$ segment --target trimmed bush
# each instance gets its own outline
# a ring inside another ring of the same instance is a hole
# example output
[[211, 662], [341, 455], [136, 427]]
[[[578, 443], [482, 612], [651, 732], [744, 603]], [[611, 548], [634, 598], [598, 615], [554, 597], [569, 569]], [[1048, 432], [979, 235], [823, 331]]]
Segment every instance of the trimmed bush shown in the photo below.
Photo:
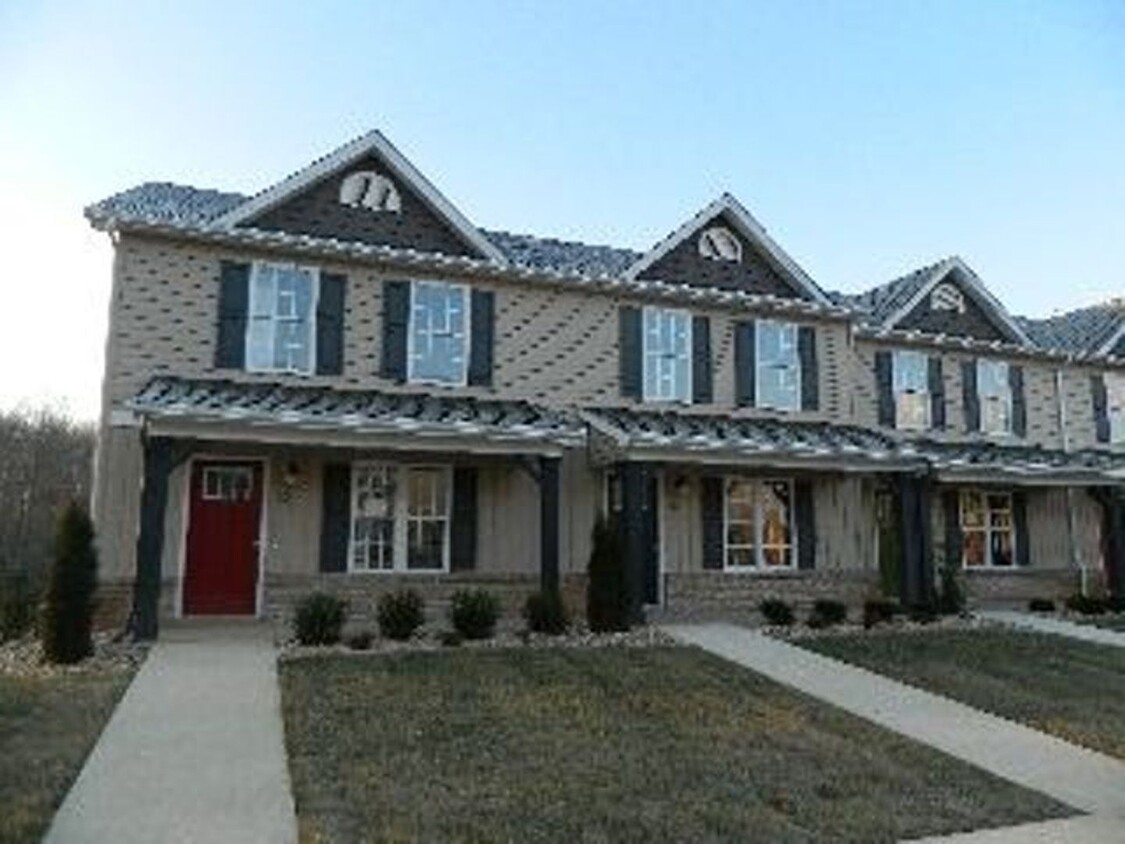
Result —
[[324, 593], [313, 593], [302, 598], [298, 603], [293, 621], [294, 633], [299, 644], [310, 646], [320, 646], [336, 644], [340, 641], [342, 628], [346, 618], [346, 603], [338, 597]]
[[569, 615], [558, 591], [539, 591], [528, 597], [524, 609], [524, 617], [530, 631], [552, 635], [560, 635], [566, 632], [570, 625]]
[[806, 623], [810, 628], [819, 629], [828, 627], [843, 623], [847, 617], [847, 605], [839, 600], [819, 599], [815, 601]]
[[627, 631], [631, 625], [631, 613], [624, 550], [618, 533], [612, 524], [600, 516], [594, 526], [591, 556], [588, 566], [587, 597], [587, 618], [590, 629], [595, 632]]
[[47, 660], [54, 663], [69, 664], [80, 661], [92, 653], [91, 627], [94, 606], [93, 597], [96, 587], [97, 563], [92, 523], [83, 509], [72, 502], [64, 511], [59, 521], [54, 558], [50, 572], [45, 599], [42, 632], [44, 653]]
[[500, 612], [499, 600], [492, 594], [482, 589], [475, 590], [460, 590], [452, 596], [449, 612], [449, 618], [453, 627], [460, 635], [469, 640], [487, 639], [493, 635]]
[[864, 602], [863, 622], [866, 629], [881, 624], [888, 623], [901, 612], [901, 607], [894, 601], [886, 599], [870, 599]]
[[346, 638], [345, 642], [348, 647], [353, 650], [369, 650], [373, 644], [374, 638], [374, 634], [369, 630], [362, 630], [351, 634]]
[[1040, 597], [1032, 597], [1028, 603], [1028, 608], [1030, 612], [1039, 613], [1054, 613], [1056, 610], [1056, 605], [1053, 599]]
[[422, 598], [415, 590], [403, 589], [398, 591], [386, 593], [380, 597], [377, 608], [377, 622], [381, 635], [386, 638], [399, 641], [404, 641], [412, 637], [415, 632], [424, 622], [424, 603]]
[[1085, 595], [1078, 593], [1067, 598], [1065, 605], [1068, 610], [1085, 615], [1099, 615], [1104, 614], [1107, 610], [1107, 604], [1106, 600], [1102, 598]]
[[937, 610], [943, 615], [957, 615], [963, 612], [965, 608], [965, 597], [953, 566], [946, 565], [942, 567], [941, 572], [940, 589], [937, 602]]
[[788, 626], [793, 624], [795, 617], [792, 607], [786, 602], [780, 599], [770, 598], [762, 600], [759, 604], [759, 610], [767, 624], [774, 626]]

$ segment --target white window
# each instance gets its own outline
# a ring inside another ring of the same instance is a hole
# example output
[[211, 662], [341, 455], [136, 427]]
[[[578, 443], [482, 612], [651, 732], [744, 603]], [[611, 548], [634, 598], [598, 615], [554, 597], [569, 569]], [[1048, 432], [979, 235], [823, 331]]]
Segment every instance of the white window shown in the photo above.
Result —
[[468, 290], [464, 285], [430, 281], [415, 281], [411, 286], [411, 302], [408, 351], [409, 367], [408, 380], [415, 383], [432, 383], [462, 385], [466, 383], [469, 346]]
[[895, 351], [893, 355], [893, 385], [896, 413], [895, 420], [897, 428], [908, 430], [924, 430], [930, 428], [930, 402], [928, 382], [929, 376], [929, 360], [926, 354], [914, 351]]
[[699, 251], [701, 256], [709, 259], [737, 263], [741, 261], [742, 253], [741, 241], [728, 229], [721, 226], [716, 226], [707, 229], [701, 233], [699, 240]]
[[986, 360], [977, 360], [977, 388], [980, 413], [981, 431], [990, 434], [1007, 434], [1011, 433], [1012, 403], [1008, 363]]
[[311, 373], [315, 370], [315, 316], [320, 274], [316, 268], [258, 262], [253, 265], [250, 282], [248, 319], [246, 339], [246, 367], [249, 371]]
[[375, 463], [358, 463], [353, 465], [349, 570], [354, 571], [449, 571], [451, 471], [448, 467], [425, 467]]
[[766, 480], [732, 477], [724, 480], [724, 568], [728, 571], [784, 569], [793, 568], [795, 563], [795, 544], [792, 531], [793, 519], [793, 483], [788, 480]]
[[647, 307], [643, 311], [644, 401], [668, 401], [689, 403], [691, 395], [691, 321], [688, 312]]
[[762, 320], [757, 322], [756, 339], [756, 407], [791, 411], [799, 409], [800, 391], [800, 370], [796, 324]]
[[962, 561], [965, 568], [996, 567], [1011, 567], [1014, 562], [1014, 535], [1012, 498], [1010, 494], [975, 491], [965, 491], [960, 494], [960, 522], [962, 537]]
[[1107, 403], [1106, 408], [1110, 430], [1110, 443], [1119, 444], [1125, 443], [1125, 373], [1106, 373], [1105, 380]]

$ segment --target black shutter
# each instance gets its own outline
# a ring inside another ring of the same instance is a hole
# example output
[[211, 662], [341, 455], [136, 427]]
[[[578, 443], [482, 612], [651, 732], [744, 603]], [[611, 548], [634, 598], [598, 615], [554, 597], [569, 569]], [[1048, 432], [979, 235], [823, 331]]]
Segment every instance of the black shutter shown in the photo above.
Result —
[[815, 411], [819, 409], [819, 387], [818, 364], [816, 337], [816, 329], [810, 326], [800, 326], [798, 330], [798, 352], [801, 370], [801, 409], [805, 411]]
[[878, 399], [878, 424], [883, 427], [893, 428], [896, 424], [896, 410], [893, 389], [893, 356], [891, 351], [885, 350], [878, 350], [875, 354], [875, 362], [874, 366], [876, 387]]
[[1019, 366], [1009, 366], [1009, 383], [1012, 405], [1012, 433], [1019, 437], [1025, 437], [1027, 426], [1027, 410], [1024, 389], [1023, 369]]
[[963, 540], [960, 523], [960, 499], [958, 490], [948, 490], [943, 494], [945, 526], [945, 559], [947, 567], [955, 570], [962, 566], [963, 548]]
[[243, 369], [245, 364], [245, 350], [248, 309], [250, 264], [222, 261], [220, 269], [220, 284], [218, 304], [218, 319], [214, 364], [217, 369]]
[[754, 321], [736, 322], [734, 339], [735, 353], [735, 396], [737, 406], [755, 406], [756, 350], [756, 327]]
[[619, 310], [620, 392], [623, 397], [641, 400], [643, 393], [642, 326], [641, 310], [634, 307], [622, 306]]
[[794, 486], [796, 529], [797, 527], [797, 568], [803, 570], [810, 570], [815, 567], [816, 547], [815, 509], [812, 482], [804, 480], [796, 482]]
[[316, 318], [316, 373], [324, 375], [340, 375], [343, 371], [344, 330], [344, 316], [346, 292], [346, 276], [341, 274], [322, 273], [320, 279]]
[[977, 361], [973, 360], [962, 362], [962, 385], [965, 428], [967, 432], [975, 432], [980, 430], [980, 407], [977, 386]]
[[719, 477], [703, 477], [701, 481], [701, 487], [703, 534], [703, 568], [710, 570], [721, 570], [723, 566], [724, 542], [723, 532], [724, 514], [723, 479]]
[[1104, 376], [1100, 374], [1091, 375], [1091, 386], [1093, 409], [1097, 443], [1109, 443], [1111, 434], [1108, 410], [1108, 396]]
[[1015, 534], [1015, 565], [1026, 568], [1030, 562], [1030, 556], [1026, 493], [1022, 491], [1016, 491], [1012, 495], [1013, 518]]
[[694, 316], [692, 323], [692, 399], [694, 403], [701, 404], [711, 403], [713, 399], [713, 390], [712, 367], [710, 333], [710, 319], [705, 316]]
[[944, 383], [942, 361], [940, 356], [935, 355], [928, 358], [928, 386], [931, 408], [930, 416], [931, 428], [937, 430], [943, 429], [946, 423]]
[[326, 464], [323, 468], [322, 517], [320, 545], [320, 572], [342, 572], [347, 570], [347, 556], [350, 528], [351, 471], [349, 464]]
[[477, 541], [477, 523], [478, 473], [474, 467], [457, 467], [453, 472], [452, 510], [450, 532], [451, 536], [450, 565], [452, 571], [472, 570], [475, 566], [475, 557]]
[[383, 283], [383, 336], [381, 376], [401, 383], [407, 380], [407, 344], [411, 291], [409, 282], [388, 280]]
[[494, 331], [494, 304], [495, 296], [492, 291], [473, 289], [471, 293], [470, 352], [467, 380], [469, 385], [478, 386], [492, 386]]

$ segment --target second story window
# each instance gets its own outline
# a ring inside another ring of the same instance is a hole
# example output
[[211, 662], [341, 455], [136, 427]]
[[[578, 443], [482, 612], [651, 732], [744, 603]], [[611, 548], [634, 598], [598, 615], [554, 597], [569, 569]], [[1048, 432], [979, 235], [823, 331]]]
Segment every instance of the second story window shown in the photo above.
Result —
[[249, 371], [311, 373], [315, 367], [315, 319], [319, 274], [315, 268], [278, 264], [254, 263], [250, 281], [246, 344], [246, 367]]
[[420, 281], [412, 283], [409, 325], [408, 380], [412, 382], [464, 385], [466, 381], [469, 345], [468, 291], [464, 285], [430, 281]]
[[893, 356], [893, 387], [895, 406], [895, 426], [900, 429], [911, 430], [924, 430], [930, 427], [930, 401], [928, 384], [929, 372], [929, 357], [921, 352], [897, 350]]
[[1003, 362], [984, 360], [978, 360], [977, 365], [977, 387], [980, 410], [981, 431], [988, 434], [1006, 435], [1012, 432], [1012, 398], [1008, 364]]
[[799, 410], [801, 393], [797, 327], [793, 324], [768, 320], [758, 321], [756, 334], [757, 340], [756, 361], [757, 407], [791, 411]]
[[687, 312], [647, 307], [643, 311], [643, 397], [645, 401], [667, 401], [688, 403], [691, 399], [691, 319]]
[[1106, 393], [1106, 413], [1108, 418], [1109, 432], [1109, 441], [1113, 444], [1125, 444], [1125, 373], [1108, 373], [1105, 379]]

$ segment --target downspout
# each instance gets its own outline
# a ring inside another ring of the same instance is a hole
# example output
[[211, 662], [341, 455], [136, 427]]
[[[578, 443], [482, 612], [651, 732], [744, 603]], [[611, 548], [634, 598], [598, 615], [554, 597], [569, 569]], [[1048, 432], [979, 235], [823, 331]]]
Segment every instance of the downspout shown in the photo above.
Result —
[[[1082, 595], [1087, 595], [1087, 570], [1079, 555], [1076, 540], [1076, 532], [1074, 508], [1074, 493], [1073, 486], [1069, 484], [1064, 488], [1067, 530], [1067, 540], [1069, 551], [1069, 561], [1071, 569], [1078, 572], [1080, 580], [1080, 591]], [[1066, 403], [1063, 391], [1063, 370], [1057, 367], [1055, 371], [1055, 388], [1057, 408], [1057, 415], [1062, 449], [1065, 454], [1070, 451], [1070, 441]]]

